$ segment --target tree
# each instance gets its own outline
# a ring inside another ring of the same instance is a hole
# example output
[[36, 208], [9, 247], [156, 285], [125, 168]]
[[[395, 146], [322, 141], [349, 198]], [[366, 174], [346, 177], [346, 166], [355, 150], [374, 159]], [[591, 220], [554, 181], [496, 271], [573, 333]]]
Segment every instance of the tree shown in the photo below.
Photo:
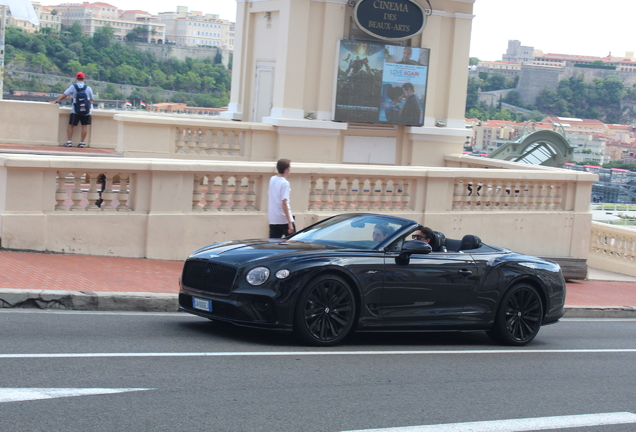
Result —
[[34, 68], [38, 69], [40, 73], [43, 73], [45, 69], [49, 69], [52, 65], [50, 61], [43, 53], [39, 52], [33, 56], [31, 60], [31, 64]]
[[111, 26], [107, 25], [96, 30], [93, 36], [92, 40], [94, 47], [99, 48], [105, 48], [109, 47], [114, 36], [114, 30]]
[[469, 66], [474, 66], [478, 64], [480, 60], [479, 58], [475, 57], [470, 57], [469, 60]]
[[488, 77], [487, 81], [488, 85], [488, 89], [489, 91], [500, 90], [506, 88], [506, 78], [503, 74], [497, 73], [496, 73], [491, 76]]

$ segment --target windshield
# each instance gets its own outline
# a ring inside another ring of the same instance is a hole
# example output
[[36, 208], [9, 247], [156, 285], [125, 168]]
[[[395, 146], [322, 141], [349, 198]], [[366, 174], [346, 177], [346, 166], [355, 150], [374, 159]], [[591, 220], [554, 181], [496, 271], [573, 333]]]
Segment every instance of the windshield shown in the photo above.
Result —
[[378, 215], [362, 215], [358, 216], [340, 215], [326, 220], [312, 226], [292, 236], [289, 240], [324, 244], [342, 247], [366, 249], [373, 249], [391, 237], [396, 232], [404, 227], [416, 223], [408, 220]]

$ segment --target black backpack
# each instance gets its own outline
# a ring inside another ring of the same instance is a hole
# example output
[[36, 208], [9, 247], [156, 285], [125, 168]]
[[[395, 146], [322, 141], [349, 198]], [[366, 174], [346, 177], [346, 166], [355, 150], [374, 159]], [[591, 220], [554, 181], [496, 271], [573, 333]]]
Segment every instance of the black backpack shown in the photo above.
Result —
[[75, 114], [79, 116], [89, 115], [90, 110], [90, 102], [87, 95], [86, 91], [87, 87], [86, 85], [80, 88], [78, 84], [74, 84], [75, 90], [76, 88], [76, 93], [74, 101]]

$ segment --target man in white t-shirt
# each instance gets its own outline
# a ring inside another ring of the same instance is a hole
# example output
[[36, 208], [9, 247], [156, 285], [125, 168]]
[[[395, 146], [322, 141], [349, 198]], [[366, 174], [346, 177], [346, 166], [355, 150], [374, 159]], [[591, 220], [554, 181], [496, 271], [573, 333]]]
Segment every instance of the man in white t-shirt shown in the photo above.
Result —
[[295, 232], [295, 226], [290, 204], [290, 184], [286, 178], [290, 171], [290, 160], [286, 159], [280, 159], [277, 163], [277, 170], [278, 174], [271, 177], [269, 187], [268, 215], [269, 227], [269, 238], [280, 238]]

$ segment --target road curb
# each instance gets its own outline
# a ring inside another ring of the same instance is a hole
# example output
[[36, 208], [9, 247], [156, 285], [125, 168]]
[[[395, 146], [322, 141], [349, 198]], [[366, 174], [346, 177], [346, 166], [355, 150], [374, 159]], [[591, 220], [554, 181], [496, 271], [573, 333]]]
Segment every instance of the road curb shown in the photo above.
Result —
[[0, 308], [31, 308], [53, 310], [111, 311], [173, 312], [178, 310], [178, 294], [120, 292], [63, 291], [59, 290], [34, 290], [12, 289], [0, 289]]
[[[30, 308], [52, 310], [111, 311], [173, 312], [178, 310], [178, 294], [150, 293], [122, 292], [102, 292], [80, 291], [4, 289], [0, 289], [0, 308]], [[564, 318], [636, 318], [636, 307], [628, 306], [613, 306], [609, 307], [591, 306], [566, 306]]]
[[564, 318], [636, 318], [636, 307], [630, 306], [609, 306], [605, 307], [595, 306], [566, 306]]

